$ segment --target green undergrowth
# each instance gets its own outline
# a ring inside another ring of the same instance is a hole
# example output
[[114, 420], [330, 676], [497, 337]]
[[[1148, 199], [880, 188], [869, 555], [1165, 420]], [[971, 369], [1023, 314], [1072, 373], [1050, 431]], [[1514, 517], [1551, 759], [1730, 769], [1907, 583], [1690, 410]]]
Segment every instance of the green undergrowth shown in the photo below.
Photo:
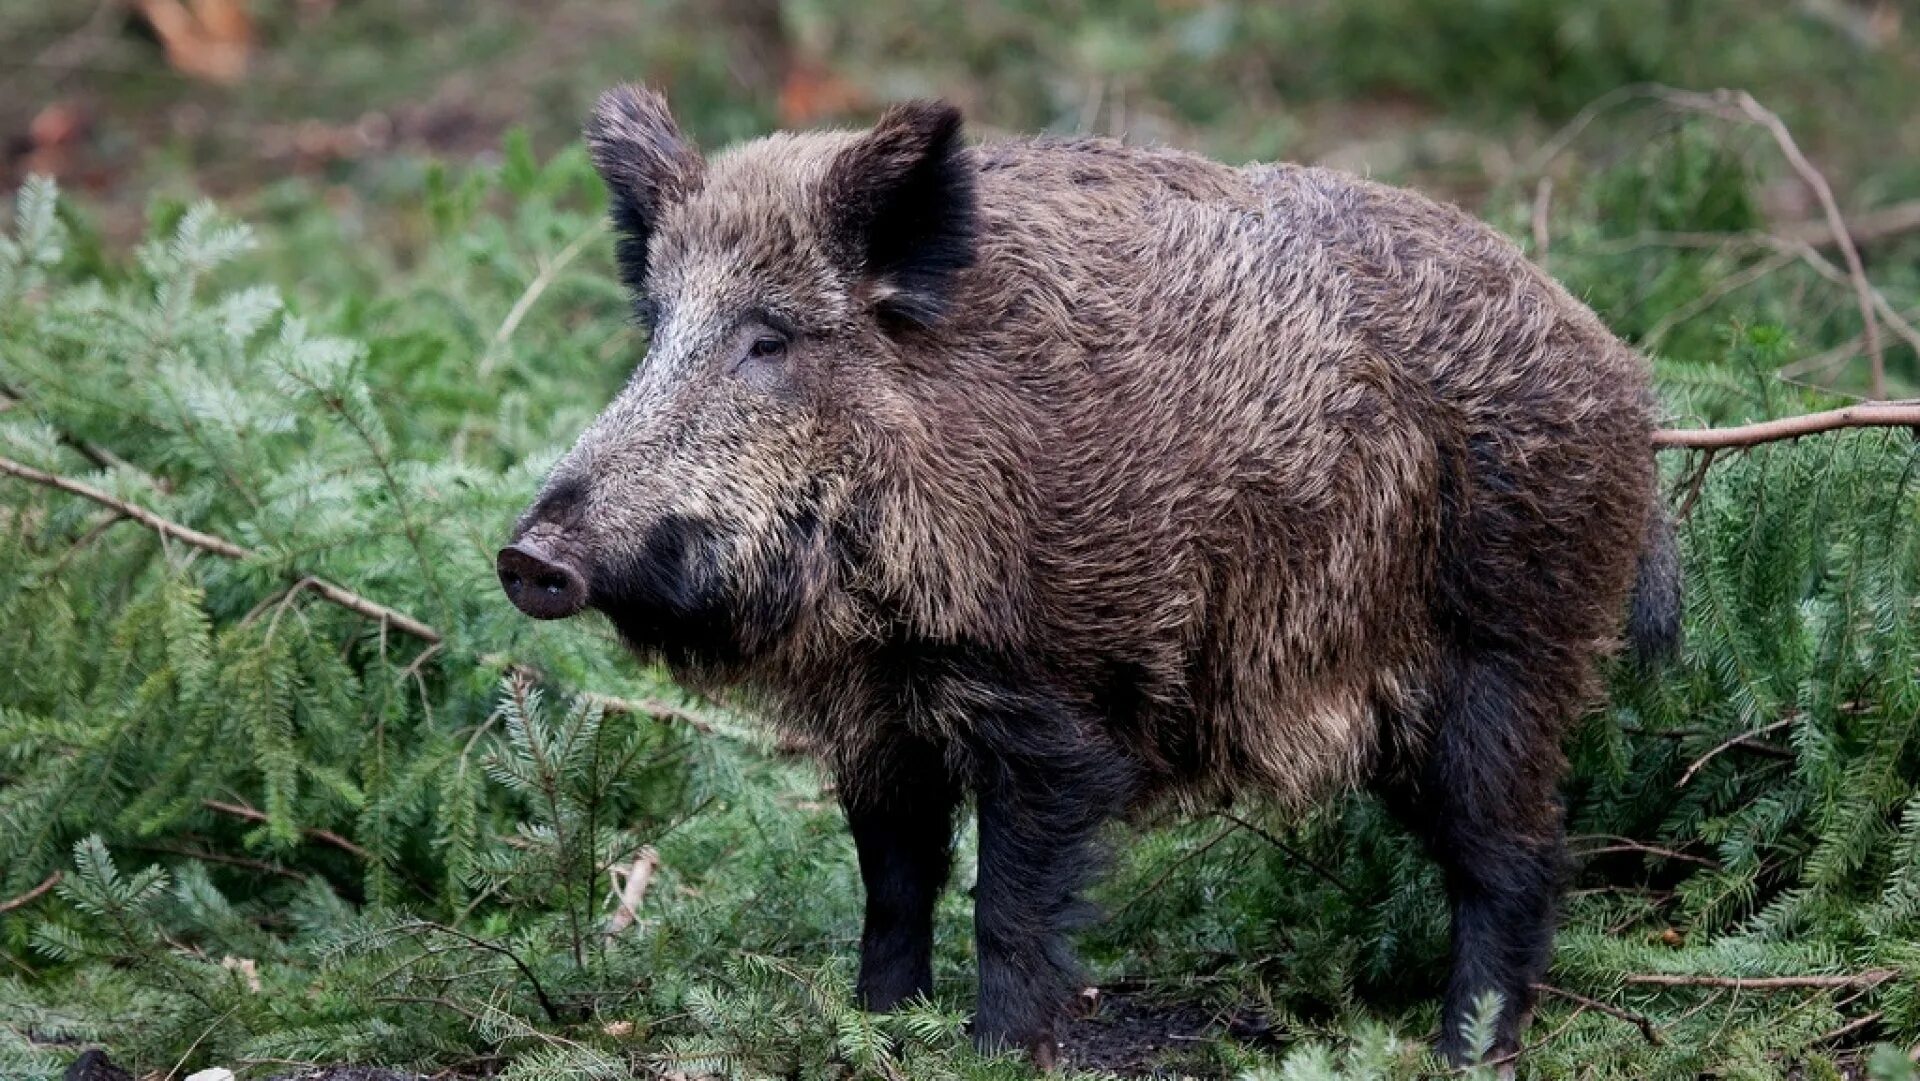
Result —
[[[498, 166], [426, 174], [405, 247], [341, 240], [322, 205], [289, 187], [256, 233], [204, 205], [156, 204], [150, 240], [128, 257], [94, 241], [86, 209], [31, 183], [0, 253], [0, 457], [85, 484], [246, 549], [235, 559], [41, 484], [0, 476], [0, 901], [54, 885], [0, 917], [0, 1077], [53, 1078], [85, 1043], [158, 1075], [223, 1064], [260, 1079], [312, 1062], [360, 1062], [511, 1077], [1013, 1078], [1026, 1067], [969, 1051], [968, 846], [941, 911], [936, 1000], [886, 1018], [851, 1008], [860, 887], [830, 791], [749, 718], [683, 693], [622, 657], [604, 623], [525, 621], [497, 595], [490, 553], [550, 462], [622, 380], [640, 349], [612, 275], [596, 185], [577, 147], [543, 163], [513, 139]], [[1573, 734], [1568, 796], [1578, 868], [1523, 1075], [1543, 1077], [1830, 1077], [1865, 1061], [1880, 1079], [1912, 1077], [1903, 1052], [1920, 1038], [1920, 458], [1906, 430], [1843, 433], [1716, 457], [1667, 456], [1687, 568], [1687, 655], [1658, 676], [1614, 672], [1611, 699]], [[1427, 1076], [1446, 932], [1436, 873], [1376, 805], [1357, 796], [1290, 823], [1259, 809], [1115, 831], [1115, 870], [1097, 893], [1108, 917], [1082, 937], [1094, 978], [1112, 995], [1260, 1018], [1267, 1038], [1189, 1042], [1169, 1069], [1288, 1080]], [[1724, 423], [1840, 405], [1861, 363], [1790, 383], [1780, 370], [1859, 333], [1845, 288], [1797, 262], [1719, 296], [1716, 285], [1768, 258], [1752, 247], [1660, 243], [1674, 234], [1752, 230], [1761, 165], [1739, 132], [1683, 124], [1559, 187], [1549, 265], [1622, 332], [1659, 353], [1664, 402], [1677, 423]], [[613, 931], [615, 884], [651, 847], [658, 867], [630, 925]], [[336, 604], [320, 579], [425, 623], [418, 629]], [[1517, 235], [1529, 235], [1529, 191], [1480, 208]], [[1836, 986], [1714, 987], [1760, 977], [1829, 978]], [[1888, 349], [1890, 385], [1914, 386], [1914, 356]], [[1880, 284], [1898, 306], [1917, 294], [1896, 268]]]

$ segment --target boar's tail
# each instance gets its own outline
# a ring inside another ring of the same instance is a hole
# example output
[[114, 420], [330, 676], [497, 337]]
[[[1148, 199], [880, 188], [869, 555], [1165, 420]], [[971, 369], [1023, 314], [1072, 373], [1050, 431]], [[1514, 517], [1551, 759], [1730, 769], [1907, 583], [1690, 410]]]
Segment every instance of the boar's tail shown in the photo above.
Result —
[[1649, 667], [1673, 656], [1681, 644], [1681, 569], [1674, 525], [1670, 514], [1657, 490], [1644, 545], [1639, 557], [1627, 628], [1629, 640], [1635, 657], [1641, 664]]

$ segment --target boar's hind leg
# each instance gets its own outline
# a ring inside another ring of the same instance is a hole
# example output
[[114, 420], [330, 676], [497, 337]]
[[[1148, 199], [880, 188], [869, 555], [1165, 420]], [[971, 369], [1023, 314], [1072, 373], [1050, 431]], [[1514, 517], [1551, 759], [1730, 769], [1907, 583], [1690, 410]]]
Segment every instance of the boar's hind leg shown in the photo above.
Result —
[[888, 1011], [910, 997], [930, 995], [934, 908], [949, 873], [955, 813], [961, 797], [938, 747], [905, 733], [890, 733], [840, 777], [841, 801], [853, 835], [867, 898], [857, 990], [861, 1004], [869, 1010]]
[[1464, 664], [1433, 718], [1430, 747], [1424, 761], [1387, 790], [1388, 801], [1423, 841], [1443, 870], [1452, 916], [1450, 974], [1443, 1006], [1440, 1052], [1455, 1064], [1466, 1064], [1472, 1053], [1463, 1031], [1476, 1015], [1476, 1001], [1491, 991], [1502, 998], [1490, 1056], [1499, 1060], [1519, 1050], [1519, 1033], [1534, 1003], [1533, 985], [1544, 978], [1551, 952], [1557, 898], [1565, 862], [1561, 809], [1557, 794], [1560, 755], [1553, 735], [1563, 703], [1530, 699], [1517, 677], [1518, 667], [1476, 662]]
[[1052, 1068], [1056, 1051], [1054, 1024], [1078, 988], [1079, 973], [1066, 934], [1091, 914], [1077, 893], [1096, 873], [1101, 858], [1095, 836], [1102, 825], [1125, 808], [1134, 784], [1134, 768], [1122, 754], [1093, 734], [1058, 717], [1021, 717], [1001, 727], [999, 744], [981, 752], [978, 765], [979, 867], [975, 898], [975, 929], [979, 970], [979, 997], [973, 1037], [981, 1050], [1026, 1049], [1041, 1068]]

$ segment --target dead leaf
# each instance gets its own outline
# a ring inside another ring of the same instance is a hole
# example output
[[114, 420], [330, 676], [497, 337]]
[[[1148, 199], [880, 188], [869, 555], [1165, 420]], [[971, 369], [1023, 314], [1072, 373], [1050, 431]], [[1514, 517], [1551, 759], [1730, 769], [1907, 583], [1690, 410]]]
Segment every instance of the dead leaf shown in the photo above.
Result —
[[244, 979], [250, 991], [256, 994], [262, 992], [262, 986], [258, 973], [257, 964], [254, 959], [230, 956], [223, 956], [220, 963], [222, 968], [240, 974]]
[[246, 73], [253, 42], [253, 27], [246, 0], [159, 0], [136, 0], [136, 7], [160, 39], [171, 67], [184, 75], [226, 85], [237, 83]]

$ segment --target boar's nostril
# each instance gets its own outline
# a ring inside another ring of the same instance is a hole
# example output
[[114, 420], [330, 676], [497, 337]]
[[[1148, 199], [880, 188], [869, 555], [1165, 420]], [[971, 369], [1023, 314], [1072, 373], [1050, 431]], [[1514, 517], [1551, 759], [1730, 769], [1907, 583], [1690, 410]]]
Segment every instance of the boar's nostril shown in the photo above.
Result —
[[524, 613], [537, 619], [559, 619], [575, 614], [585, 607], [587, 590], [584, 576], [566, 560], [555, 555], [535, 541], [523, 539], [499, 551], [496, 561], [496, 568], [503, 588], [514, 605]]

